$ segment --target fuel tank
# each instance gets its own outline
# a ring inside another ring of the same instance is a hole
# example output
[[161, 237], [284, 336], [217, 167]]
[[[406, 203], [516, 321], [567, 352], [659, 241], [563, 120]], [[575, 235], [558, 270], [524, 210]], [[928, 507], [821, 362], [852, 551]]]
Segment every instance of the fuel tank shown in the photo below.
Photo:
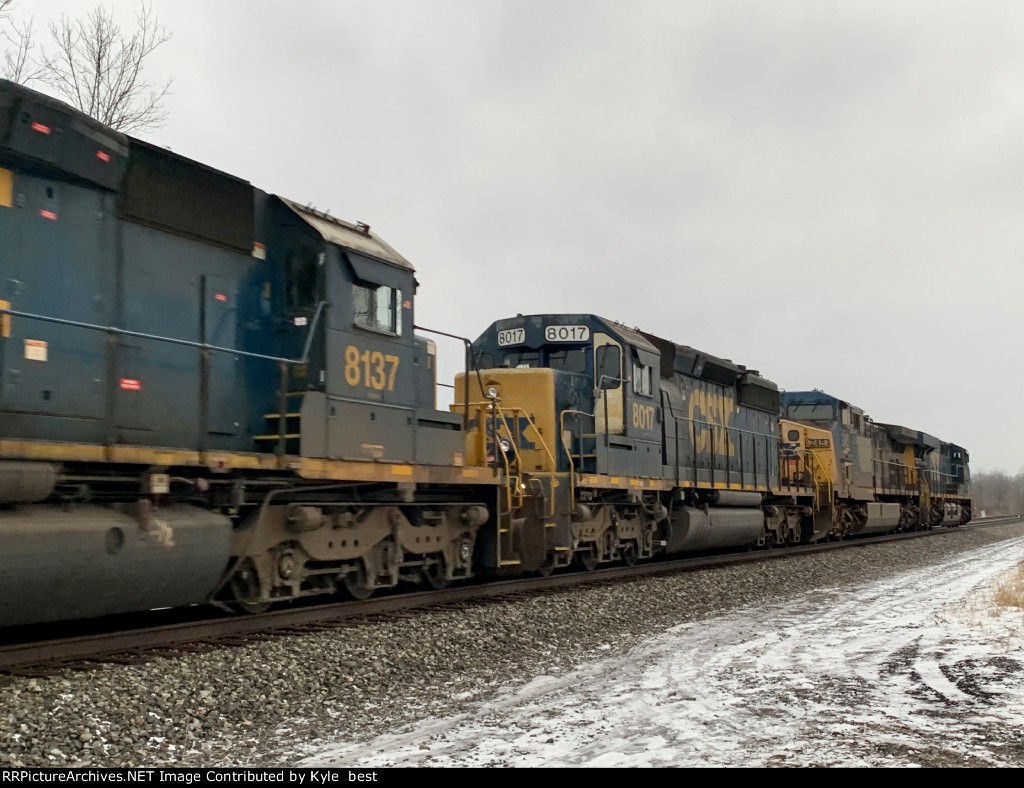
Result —
[[674, 511], [669, 521], [666, 552], [671, 553], [753, 545], [762, 533], [764, 517], [760, 509], [718, 508], [699, 509], [684, 507]]
[[73, 506], [35, 505], [0, 509], [0, 626], [89, 617], [204, 602], [215, 587], [230, 558], [231, 522], [227, 517], [193, 506], [176, 505], [159, 508], [128, 506], [116, 508], [96, 505]]
[[883, 533], [891, 531], [899, 525], [901, 514], [901, 508], [899, 504], [893, 503], [884, 503], [868, 502], [865, 508], [867, 517], [864, 526], [855, 532], [856, 534]]

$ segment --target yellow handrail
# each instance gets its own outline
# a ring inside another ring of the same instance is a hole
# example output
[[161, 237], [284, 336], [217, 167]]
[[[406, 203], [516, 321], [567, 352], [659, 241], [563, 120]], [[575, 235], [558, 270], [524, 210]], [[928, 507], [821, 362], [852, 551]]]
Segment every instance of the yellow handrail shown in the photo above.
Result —
[[[571, 447], [566, 443], [564, 435], [565, 434], [564, 417], [568, 414], [573, 414], [596, 418], [596, 415], [577, 410], [573, 410], [568, 409], [560, 412], [559, 417], [559, 436], [566, 451], [569, 464], [569, 505], [574, 508], [574, 501], [575, 469]], [[581, 447], [581, 463], [582, 461], [582, 445]]]
[[[554, 457], [542, 435], [530, 415], [522, 408], [509, 408], [508, 413], [516, 417], [521, 414], [526, 420], [527, 426], [533, 429], [537, 439], [549, 461], [553, 473], [557, 469]], [[508, 433], [510, 439], [515, 439], [509, 427], [505, 413], [498, 403], [493, 402], [494, 408], [499, 417], [498, 421], [499, 425], [495, 432], [495, 441], [499, 437], [498, 433], [503, 426]], [[555, 512], [553, 487], [549, 499], [550, 511], [547, 516], [554, 516]], [[521, 506], [521, 482], [517, 476], [516, 482]], [[521, 448], [516, 446], [517, 462]]]
[[[827, 481], [827, 499], [831, 505], [832, 498], [833, 480], [826, 466], [820, 462], [816, 454], [812, 450], [809, 454], [813, 461], [812, 464], [821, 470]], [[819, 485], [812, 467], [811, 473], [812, 479], [815, 485], [815, 510], [820, 509]]]

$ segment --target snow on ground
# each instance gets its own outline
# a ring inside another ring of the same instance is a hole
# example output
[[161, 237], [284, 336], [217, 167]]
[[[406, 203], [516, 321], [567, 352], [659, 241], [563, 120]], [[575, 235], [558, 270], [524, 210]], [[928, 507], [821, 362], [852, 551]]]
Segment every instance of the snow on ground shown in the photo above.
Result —
[[635, 647], [626, 656], [589, 663], [558, 677], [540, 676], [463, 715], [424, 721], [365, 742], [343, 743], [310, 755], [301, 766], [575, 766], [596, 767], [733, 766], [1024, 765], [1024, 616], [1019, 608], [997, 609], [990, 601], [994, 581], [1024, 560], [1024, 537], [963, 553], [945, 563], [860, 586], [834, 589], [804, 600], [744, 610], [674, 628]]

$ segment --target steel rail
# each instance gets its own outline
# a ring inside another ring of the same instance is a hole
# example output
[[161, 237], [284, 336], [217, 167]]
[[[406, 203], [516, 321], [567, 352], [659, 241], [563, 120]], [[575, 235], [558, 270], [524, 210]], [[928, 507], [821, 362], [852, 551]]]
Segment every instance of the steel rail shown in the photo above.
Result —
[[439, 591], [412, 592], [358, 601], [337, 602], [233, 617], [184, 622], [153, 627], [40, 641], [0, 645], [0, 672], [17, 673], [19, 668], [61, 668], [85, 661], [123, 661], [127, 653], [146, 661], [145, 651], [157, 649], [187, 648], [192, 644], [233, 646], [268, 637], [295, 635], [307, 628], [310, 633], [328, 628], [369, 623], [401, 613], [419, 613], [509, 600], [517, 597], [590, 586], [601, 586], [628, 580], [760, 561], [784, 559], [832, 550], [872, 546], [887, 542], [957, 533], [960, 529], [1005, 525], [1022, 521], [1022, 515], [986, 518], [964, 526], [849, 539], [770, 549], [692, 557], [555, 575], [546, 578], [532, 577], [453, 587]]

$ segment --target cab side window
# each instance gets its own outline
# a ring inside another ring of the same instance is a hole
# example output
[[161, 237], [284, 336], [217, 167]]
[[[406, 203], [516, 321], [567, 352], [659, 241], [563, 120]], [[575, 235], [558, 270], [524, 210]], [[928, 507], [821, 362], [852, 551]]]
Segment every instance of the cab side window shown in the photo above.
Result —
[[290, 311], [308, 309], [317, 302], [317, 257], [314, 251], [306, 249], [300, 249], [289, 255], [286, 261], [285, 306]]
[[401, 291], [387, 286], [360, 282], [354, 282], [353, 287], [353, 320], [356, 326], [380, 332], [398, 335], [402, 333], [401, 311]]
[[603, 390], [617, 389], [620, 385], [620, 350], [618, 346], [609, 344], [597, 347], [595, 353], [595, 376], [597, 388]]
[[652, 393], [652, 367], [641, 362], [638, 355], [634, 351], [633, 358], [633, 392], [641, 395], [650, 396]]

